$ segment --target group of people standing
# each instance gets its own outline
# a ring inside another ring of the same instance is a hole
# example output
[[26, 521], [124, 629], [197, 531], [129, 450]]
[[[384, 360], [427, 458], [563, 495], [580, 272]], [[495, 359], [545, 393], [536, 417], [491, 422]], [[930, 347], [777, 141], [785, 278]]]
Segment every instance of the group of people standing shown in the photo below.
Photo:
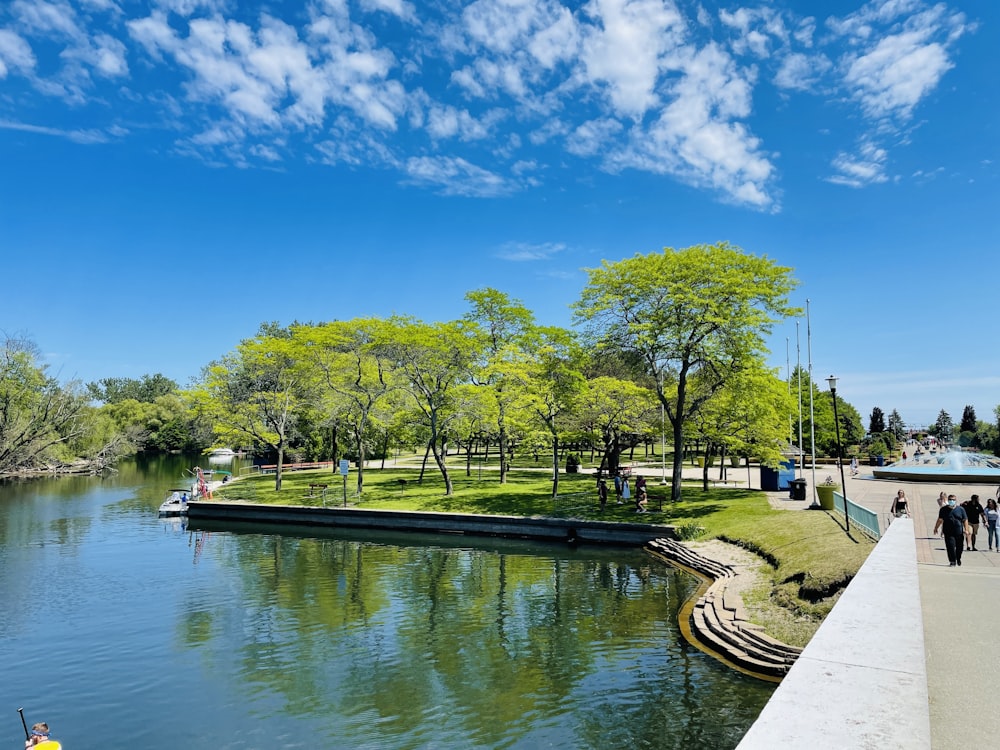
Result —
[[933, 532], [936, 536], [940, 530], [944, 538], [950, 566], [962, 566], [962, 551], [976, 551], [977, 536], [981, 524], [985, 523], [987, 530], [989, 551], [1000, 551], [1000, 531], [997, 526], [1000, 521], [1000, 510], [995, 499], [988, 498], [986, 508], [983, 507], [977, 494], [973, 494], [969, 500], [959, 504], [955, 495], [941, 492], [938, 498], [939, 512]]
[[[628, 476], [616, 470], [612, 476], [617, 504], [621, 505], [633, 498]], [[635, 495], [634, 500], [636, 513], [645, 513], [648, 501], [645, 477], [638, 475], [635, 480]], [[605, 509], [608, 499], [608, 489], [606, 481], [599, 472], [597, 480], [598, 497], [601, 511]]]

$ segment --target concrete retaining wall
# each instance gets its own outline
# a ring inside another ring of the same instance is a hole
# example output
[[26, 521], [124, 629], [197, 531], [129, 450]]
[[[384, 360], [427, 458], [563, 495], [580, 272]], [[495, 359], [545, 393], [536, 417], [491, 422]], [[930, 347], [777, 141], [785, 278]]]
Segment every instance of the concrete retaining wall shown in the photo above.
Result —
[[862, 748], [923, 750], [931, 746], [924, 638], [913, 524], [909, 518], [894, 521], [738, 746], [738, 750], [772, 750], [776, 748]]
[[189, 503], [189, 519], [195, 522], [202, 520], [304, 525], [358, 529], [381, 529], [429, 533], [461, 534], [576, 542], [642, 546], [656, 538], [675, 538], [673, 526], [636, 523], [628, 524], [572, 519], [532, 518], [491, 515], [455, 514], [412, 511], [395, 511], [332, 507], [259, 505], [254, 503], [197, 501]]

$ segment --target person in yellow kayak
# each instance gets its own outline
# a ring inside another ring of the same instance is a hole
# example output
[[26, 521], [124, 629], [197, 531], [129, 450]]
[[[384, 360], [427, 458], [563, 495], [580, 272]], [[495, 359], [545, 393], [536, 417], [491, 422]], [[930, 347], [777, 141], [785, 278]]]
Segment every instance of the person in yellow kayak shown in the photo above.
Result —
[[47, 723], [43, 722], [33, 724], [30, 736], [25, 740], [25, 749], [35, 748], [37, 750], [60, 750], [61, 746], [58, 742], [49, 739], [50, 731]]

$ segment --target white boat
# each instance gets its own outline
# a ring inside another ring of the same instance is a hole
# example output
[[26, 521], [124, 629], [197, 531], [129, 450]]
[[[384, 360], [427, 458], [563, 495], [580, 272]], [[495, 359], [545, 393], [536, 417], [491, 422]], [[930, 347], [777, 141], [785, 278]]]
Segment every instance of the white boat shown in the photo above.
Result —
[[176, 516], [185, 516], [188, 512], [188, 500], [191, 495], [190, 491], [185, 489], [172, 489], [164, 501], [159, 508], [159, 516], [163, 517]]
[[228, 460], [237, 455], [236, 452], [229, 448], [218, 448], [208, 452], [208, 457], [210, 461], [216, 460], [221, 461]]

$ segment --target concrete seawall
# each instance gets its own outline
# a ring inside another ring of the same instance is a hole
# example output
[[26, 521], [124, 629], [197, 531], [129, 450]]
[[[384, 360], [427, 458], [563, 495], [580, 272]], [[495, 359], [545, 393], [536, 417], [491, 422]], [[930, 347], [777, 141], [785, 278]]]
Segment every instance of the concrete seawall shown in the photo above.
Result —
[[544, 517], [517, 517], [513, 516], [377, 510], [333, 507], [260, 505], [252, 503], [232, 502], [197, 501], [189, 503], [189, 519], [195, 522], [201, 520], [320, 526], [331, 528], [374, 529], [430, 533], [459, 534], [588, 543], [641, 546], [657, 538], [675, 538], [673, 527], [655, 524], [606, 522]]
[[887, 531], [738, 746], [738, 750], [772, 750], [776, 748], [864, 748], [922, 750], [931, 746], [924, 636], [913, 524], [910, 519], [897, 519]]

